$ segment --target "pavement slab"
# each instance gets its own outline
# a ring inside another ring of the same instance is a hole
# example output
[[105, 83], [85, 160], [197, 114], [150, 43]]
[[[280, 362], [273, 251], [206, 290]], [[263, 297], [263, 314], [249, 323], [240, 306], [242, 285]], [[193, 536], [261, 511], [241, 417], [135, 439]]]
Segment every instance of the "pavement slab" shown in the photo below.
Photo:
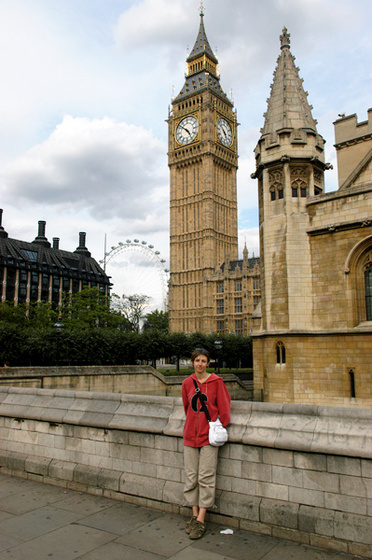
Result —
[[183, 549], [190, 546], [191, 541], [185, 531], [185, 526], [186, 522], [184, 518], [178, 515], [172, 514], [167, 514], [154, 520], [150, 523], [128, 533], [117, 541], [123, 544], [139, 547], [141, 550], [149, 552], [153, 551], [168, 558], [172, 558], [174, 554]]
[[220, 534], [226, 526], [207, 523], [207, 531], [203, 538], [192, 541], [185, 532], [186, 517], [103, 497], [0, 474], [0, 560], [238, 560], [356, 560], [360, 557], [309, 546], [247, 531], [234, 529], [232, 535]]
[[123, 502], [117, 502], [112, 500], [113, 504], [111, 507], [85, 518], [80, 523], [88, 526], [117, 534], [119, 536], [124, 535], [145, 525], [146, 526], [154, 520], [165, 516], [164, 512]]
[[74, 560], [116, 538], [116, 535], [72, 523], [49, 533], [23, 543], [0, 553], [0, 560]]
[[[115, 541], [116, 542], [111, 542], [87, 554], [80, 557], [79, 560], [150, 560], [166, 560], [167, 557], [152, 552], [148, 552], [135, 548], [121, 544]], [[188, 560], [191, 560], [189, 555]]]

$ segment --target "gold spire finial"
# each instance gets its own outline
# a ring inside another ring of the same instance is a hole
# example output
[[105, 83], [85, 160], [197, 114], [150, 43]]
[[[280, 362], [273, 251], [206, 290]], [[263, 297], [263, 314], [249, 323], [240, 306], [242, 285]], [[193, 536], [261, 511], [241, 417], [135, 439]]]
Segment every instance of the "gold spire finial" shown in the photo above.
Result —
[[201, 0], [200, 5], [200, 10], [199, 8], [200, 14], [202, 17], [204, 14], [204, 9], [203, 0]]

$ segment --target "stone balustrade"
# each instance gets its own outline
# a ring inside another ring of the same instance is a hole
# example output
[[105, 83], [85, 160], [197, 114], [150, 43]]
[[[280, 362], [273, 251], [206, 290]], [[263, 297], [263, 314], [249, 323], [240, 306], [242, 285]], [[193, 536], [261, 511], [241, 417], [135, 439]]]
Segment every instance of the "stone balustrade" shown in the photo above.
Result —
[[[210, 519], [235, 527], [372, 558], [372, 410], [233, 401], [228, 443], [219, 450], [216, 509], [208, 514]], [[184, 482], [182, 432], [184, 417], [181, 398], [172, 397], [13, 387], [1, 386], [0, 391], [0, 472], [40, 480], [49, 483], [184, 514], [182, 491]]]

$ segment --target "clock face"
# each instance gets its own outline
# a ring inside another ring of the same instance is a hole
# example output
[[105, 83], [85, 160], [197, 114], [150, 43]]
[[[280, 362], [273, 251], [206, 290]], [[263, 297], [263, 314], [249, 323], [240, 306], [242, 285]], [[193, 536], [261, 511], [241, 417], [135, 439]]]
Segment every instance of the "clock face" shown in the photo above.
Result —
[[232, 144], [233, 136], [231, 127], [227, 120], [223, 118], [219, 118], [217, 121], [217, 131], [218, 137], [222, 144], [226, 146], [230, 146]]
[[178, 142], [183, 145], [187, 144], [194, 140], [197, 134], [198, 130], [198, 122], [196, 118], [192, 116], [188, 116], [180, 121], [177, 127], [176, 132], [176, 138]]

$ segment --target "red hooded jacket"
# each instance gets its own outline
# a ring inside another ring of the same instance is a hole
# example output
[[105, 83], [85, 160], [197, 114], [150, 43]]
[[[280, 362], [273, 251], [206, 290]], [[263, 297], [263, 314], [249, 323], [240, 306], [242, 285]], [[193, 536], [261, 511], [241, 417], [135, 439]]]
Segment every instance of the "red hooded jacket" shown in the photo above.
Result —
[[200, 400], [197, 395], [193, 379], [197, 381], [200, 391], [201, 396], [204, 400], [209, 412], [212, 421], [214, 421], [219, 417], [222, 424], [226, 427], [230, 422], [230, 407], [231, 399], [228, 391], [221, 377], [220, 377], [213, 372], [205, 382], [199, 383], [194, 373], [183, 381], [182, 386], [182, 395], [183, 403], [186, 419], [183, 430], [183, 435], [184, 445], [194, 447], [201, 447], [209, 444], [208, 433], [209, 435], [209, 424], [205, 414], [201, 409]]

